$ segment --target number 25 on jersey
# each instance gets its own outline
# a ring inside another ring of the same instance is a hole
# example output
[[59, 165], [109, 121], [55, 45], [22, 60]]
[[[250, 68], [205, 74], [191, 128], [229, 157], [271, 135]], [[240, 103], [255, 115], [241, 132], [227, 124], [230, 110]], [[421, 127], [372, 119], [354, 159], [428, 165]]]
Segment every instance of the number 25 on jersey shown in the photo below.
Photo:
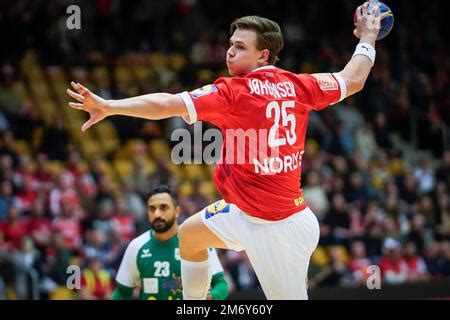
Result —
[[[267, 105], [266, 112], [266, 117], [270, 119], [274, 118], [274, 123], [269, 132], [268, 139], [268, 143], [271, 148], [283, 146], [287, 144], [292, 145], [296, 142], [297, 138], [295, 131], [296, 127], [296, 117], [292, 114], [288, 114], [287, 109], [295, 107], [295, 101], [282, 101], [281, 105], [276, 101], [272, 101]], [[281, 138], [277, 137], [277, 133], [280, 128], [280, 119], [281, 121], [281, 125], [286, 132], [286, 138]]]

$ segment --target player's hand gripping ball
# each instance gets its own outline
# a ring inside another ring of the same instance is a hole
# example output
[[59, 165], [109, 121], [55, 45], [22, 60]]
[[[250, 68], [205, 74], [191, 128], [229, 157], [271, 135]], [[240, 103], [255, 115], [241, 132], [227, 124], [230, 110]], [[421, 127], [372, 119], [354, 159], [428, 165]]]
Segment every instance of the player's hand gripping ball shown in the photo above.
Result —
[[[380, 9], [380, 14], [387, 13], [387, 16], [383, 19], [381, 20], [380, 24], [380, 28], [377, 40], [380, 40], [386, 37], [391, 31], [393, 27], [394, 23], [394, 16], [391, 10], [387, 5], [382, 2], [371, 2], [369, 5], [368, 15], [369, 14], [371, 13], [371, 9], [377, 4]], [[356, 11], [354, 17], [354, 21], [355, 27], [357, 24], [357, 18]]]

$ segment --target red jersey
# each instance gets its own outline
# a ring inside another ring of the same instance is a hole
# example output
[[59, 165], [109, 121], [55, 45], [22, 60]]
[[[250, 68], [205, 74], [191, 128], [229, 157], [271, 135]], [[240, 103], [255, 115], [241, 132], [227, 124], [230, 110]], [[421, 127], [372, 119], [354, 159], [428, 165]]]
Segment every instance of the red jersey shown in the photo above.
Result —
[[405, 258], [405, 261], [408, 267], [408, 278], [411, 279], [416, 279], [427, 274], [427, 269], [425, 261], [420, 257], [418, 256], [413, 256], [415, 257]]
[[132, 214], [128, 214], [124, 215], [117, 215], [112, 218], [112, 220], [114, 224], [114, 228], [119, 235], [122, 240], [131, 241], [132, 239], [135, 235], [135, 231], [134, 218]]
[[256, 69], [242, 77], [220, 78], [213, 84], [190, 92], [180, 93], [187, 107], [189, 115], [188, 123], [193, 123], [198, 120], [210, 122], [221, 129], [223, 137], [222, 155], [213, 176], [216, 187], [225, 200], [236, 205], [246, 213], [252, 216], [273, 221], [280, 220], [304, 209], [306, 205], [300, 185], [302, 156], [304, 152], [304, 147], [309, 111], [322, 109], [345, 98], [346, 94], [345, 82], [338, 74], [296, 74], [271, 66]]
[[4, 239], [10, 245], [12, 249], [21, 249], [21, 244], [22, 238], [27, 235], [27, 227], [28, 223], [26, 219], [20, 219], [13, 222], [8, 220], [0, 223], [0, 233], [3, 233]]
[[79, 221], [73, 218], [68, 218], [56, 217], [52, 222], [52, 228], [53, 232], [58, 232], [62, 233], [65, 247], [71, 249], [77, 248], [81, 243], [81, 227]]

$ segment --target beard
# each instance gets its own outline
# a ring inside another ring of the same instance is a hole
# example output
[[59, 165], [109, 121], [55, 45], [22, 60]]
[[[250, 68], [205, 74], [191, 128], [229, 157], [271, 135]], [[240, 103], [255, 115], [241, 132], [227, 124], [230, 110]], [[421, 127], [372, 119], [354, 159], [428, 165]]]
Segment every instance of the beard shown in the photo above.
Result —
[[[166, 221], [162, 219], [156, 219], [151, 222], [150, 221], [150, 225], [154, 231], [154, 232], [159, 233], [163, 233], [167, 231], [172, 227], [176, 220], [175, 215], [173, 218], [168, 221]], [[158, 225], [155, 224], [159, 223], [158, 224]]]

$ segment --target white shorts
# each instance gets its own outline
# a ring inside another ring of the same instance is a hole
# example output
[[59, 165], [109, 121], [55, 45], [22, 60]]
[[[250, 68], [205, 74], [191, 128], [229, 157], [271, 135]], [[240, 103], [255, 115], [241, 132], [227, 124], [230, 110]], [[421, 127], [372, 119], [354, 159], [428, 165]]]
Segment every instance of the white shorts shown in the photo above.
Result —
[[252, 217], [244, 213], [236, 206], [232, 204], [227, 204], [222, 200], [201, 211], [202, 219], [206, 226], [231, 249], [238, 251], [245, 250], [253, 267], [267, 299], [307, 299], [307, 277], [310, 258], [318, 243], [320, 234], [318, 220], [312, 211], [307, 208], [283, 220], [274, 222]]

